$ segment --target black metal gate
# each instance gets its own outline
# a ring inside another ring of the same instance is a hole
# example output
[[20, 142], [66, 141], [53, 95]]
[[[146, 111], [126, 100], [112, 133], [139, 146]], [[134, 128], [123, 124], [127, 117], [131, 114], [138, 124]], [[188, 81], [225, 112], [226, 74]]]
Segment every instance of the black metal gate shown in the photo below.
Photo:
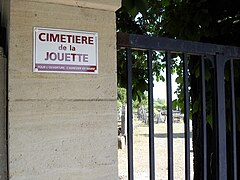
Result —
[[[153, 91], [153, 70], [152, 59], [153, 51], [159, 51], [164, 52], [165, 56], [166, 68], [167, 98], [167, 123], [168, 153], [168, 180], [174, 180], [173, 155], [173, 130], [172, 99], [171, 72], [171, 55], [174, 53], [179, 53], [182, 55], [183, 67], [183, 85], [184, 103], [185, 151], [185, 179], [190, 180], [190, 144], [189, 121], [189, 115], [192, 108], [192, 104], [189, 92], [189, 56], [197, 56], [199, 59], [199, 67], [200, 100], [199, 104], [202, 124], [201, 133], [202, 131], [203, 155], [201, 173], [204, 180], [209, 179], [209, 172], [208, 168], [210, 163], [208, 158], [209, 154], [207, 145], [209, 144], [207, 141], [209, 135], [207, 129], [208, 100], [206, 96], [206, 67], [211, 66], [212, 72], [211, 77], [212, 89], [214, 102], [211, 103], [213, 124], [214, 134], [213, 133], [216, 154], [215, 163], [214, 179], [222, 180], [231, 179], [237, 180], [238, 175], [237, 172], [237, 117], [235, 103], [237, 93], [234, 84], [234, 62], [240, 59], [240, 48], [218, 45], [186, 41], [157, 37], [153, 37], [121, 33], [117, 34], [117, 43], [118, 49], [125, 49], [126, 54], [127, 72], [127, 84], [128, 134], [127, 138], [128, 150], [128, 180], [134, 180], [133, 151], [133, 138], [132, 105], [132, 51], [135, 50], [145, 51], [148, 64], [148, 100], [149, 114], [148, 118], [149, 124], [149, 176], [151, 180], [155, 180], [155, 170], [154, 133]], [[230, 111], [226, 109], [226, 102], [229, 102]], [[230, 150], [228, 149], [229, 137], [231, 141]], [[227, 78], [226, 72], [227, 67], [229, 73]], [[231, 132], [231, 135], [227, 135], [227, 131]], [[230, 127], [228, 120], [230, 116]]]

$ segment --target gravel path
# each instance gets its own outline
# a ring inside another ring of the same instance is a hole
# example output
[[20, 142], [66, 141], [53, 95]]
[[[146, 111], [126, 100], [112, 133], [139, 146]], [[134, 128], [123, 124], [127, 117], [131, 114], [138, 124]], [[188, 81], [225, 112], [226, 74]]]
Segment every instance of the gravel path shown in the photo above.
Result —
[[[149, 180], [149, 152], [148, 145], [149, 147], [148, 134], [148, 127], [144, 125], [141, 125], [134, 129], [134, 176], [136, 180]], [[159, 124], [155, 124], [155, 175], [156, 180], [167, 180], [168, 173], [167, 160], [168, 162], [167, 155], [167, 126], [164, 122]], [[185, 142], [184, 137], [184, 123], [173, 123], [174, 141], [173, 139], [174, 146], [174, 180], [181, 180], [185, 179], [185, 156], [184, 151], [185, 153], [184, 146]], [[120, 148], [118, 151], [119, 156], [118, 161], [119, 159], [119, 180], [127, 180], [127, 149], [121, 150]], [[191, 180], [193, 176], [193, 167], [192, 162], [191, 165]], [[194, 158], [192, 156], [192, 150], [191, 152], [191, 163]]]

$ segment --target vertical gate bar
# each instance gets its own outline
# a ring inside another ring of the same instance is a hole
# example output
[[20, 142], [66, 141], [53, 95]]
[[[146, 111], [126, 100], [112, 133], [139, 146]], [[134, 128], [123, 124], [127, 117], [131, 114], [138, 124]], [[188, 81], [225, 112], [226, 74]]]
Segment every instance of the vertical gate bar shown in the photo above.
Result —
[[203, 180], [206, 180], [207, 178], [207, 131], [206, 126], [207, 128], [206, 111], [206, 93], [205, 76], [205, 62], [203, 54], [201, 57], [201, 94], [202, 102], [201, 100], [202, 117], [203, 139]]
[[216, 178], [214, 179], [218, 179], [218, 166], [219, 168], [217, 156], [218, 156], [218, 127], [217, 121], [218, 123], [217, 106], [217, 83], [216, 62], [215, 64], [216, 58], [216, 54], [214, 57], [213, 55], [212, 66], [214, 68], [212, 74], [211, 72], [212, 78], [212, 82], [211, 87], [213, 90], [212, 94], [213, 98], [212, 107], [213, 112], [212, 115], [212, 123], [213, 137], [208, 140], [212, 143], [213, 143], [213, 153], [210, 158], [211, 158], [209, 163], [212, 163], [207, 166], [211, 167], [211, 166], [213, 167], [212, 170], [210, 169], [210, 173], [212, 171], [212, 174], [214, 174]]
[[9, 129], [9, 92], [8, 94], [9, 90], [9, 80], [8, 82], [9, 78], [9, 62], [7, 59], [6, 64], [6, 89], [5, 93], [6, 91], [6, 146], [7, 150], [6, 148], [7, 154], [7, 179], [11, 178], [10, 177], [10, 165], [9, 150], [10, 150], [9, 147], [9, 136], [10, 138]]
[[166, 52], [166, 70], [167, 94], [167, 127], [168, 145], [168, 180], [172, 180], [174, 179], [173, 176], [174, 176], [173, 173], [173, 129], [172, 124], [173, 120], [172, 111], [172, 93], [171, 76], [171, 54], [170, 52]]
[[231, 58], [230, 63], [230, 68], [231, 88], [231, 99], [232, 121], [232, 125], [233, 145], [233, 180], [237, 180], [237, 149], [236, 130], [236, 116], [235, 97], [235, 91], [234, 78], [234, 74], [233, 61]]
[[152, 63], [152, 50], [148, 50], [148, 86], [148, 99], [149, 121], [149, 152], [150, 172], [150, 180], [155, 180], [155, 165], [154, 148], [154, 115], [153, 108], [154, 110], [153, 103], [153, 80]]
[[225, 89], [224, 76], [224, 72], [225, 60], [224, 55], [218, 54], [217, 54], [215, 59], [216, 77], [216, 95], [217, 125], [217, 143], [218, 147], [217, 152], [217, 158], [218, 166], [217, 168], [218, 180], [226, 180], [227, 178], [227, 162], [226, 155], [227, 157], [226, 142], [226, 124], [225, 103]]
[[133, 180], [134, 178], [133, 159], [133, 130], [132, 111], [132, 60], [131, 56], [132, 52], [130, 48], [127, 48], [126, 54], [127, 66], [127, 139], [128, 157], [128, 178], [129, 180]]
[[185, 178], [186, 180], [190, 180], [190, 138], [189, 121], [189, 101], [188, 84], [188, 68], [187, 55], [185, 52], [183, 55], [183, 68], [184, 86], [184, 119], [185, 137]]

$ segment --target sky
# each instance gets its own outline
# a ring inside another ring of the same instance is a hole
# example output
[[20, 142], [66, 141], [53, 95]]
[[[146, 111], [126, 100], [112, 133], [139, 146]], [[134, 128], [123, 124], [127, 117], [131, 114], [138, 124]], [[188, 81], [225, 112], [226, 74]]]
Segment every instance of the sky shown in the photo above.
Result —
[[[156, 101], [158, 98], [161, 99], [165, 99], [166, 102], [166, 81], [164, 82], [161, 81], [159, 82], [154, 81], [153, 96]], [[176, 84], [175, 80], [177, 76], [178, 75], [174, 74], [172, 76], [172, 97], [173, 101], [174, 99], [178, 99], [177, 98], [176, 94], [173, 93], [175, 92], [177, 88], [177, 84]]]

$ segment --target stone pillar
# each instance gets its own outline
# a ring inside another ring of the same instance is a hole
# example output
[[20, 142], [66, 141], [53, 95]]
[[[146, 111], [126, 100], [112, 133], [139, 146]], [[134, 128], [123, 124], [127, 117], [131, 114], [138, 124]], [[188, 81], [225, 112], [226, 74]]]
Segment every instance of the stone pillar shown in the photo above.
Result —
[[0, 47], [0, 180], [6, 180], [7, 178], [7, 156], [6, 137], [6, 59], [3, 53], [3, 49], [4, 48]]
[[[10, 21], [6, 20], [8, 37], [9, 85], [9, 105], [8, 109], [9, 133], [9, 176], [11, 180], [71, 180], [118, 180], [117, 165], [117, 125], [116, 90], [117, 86], [116, 69], [116, 45], [115, 12], [120, 6], [120, 0], [11, 0], [8, 8]], [[43, 27], [98, 32], [98, 47], [99, 62], [97, 75], [82, 74], [32, 73], [33, 45], [33, 27]]]

